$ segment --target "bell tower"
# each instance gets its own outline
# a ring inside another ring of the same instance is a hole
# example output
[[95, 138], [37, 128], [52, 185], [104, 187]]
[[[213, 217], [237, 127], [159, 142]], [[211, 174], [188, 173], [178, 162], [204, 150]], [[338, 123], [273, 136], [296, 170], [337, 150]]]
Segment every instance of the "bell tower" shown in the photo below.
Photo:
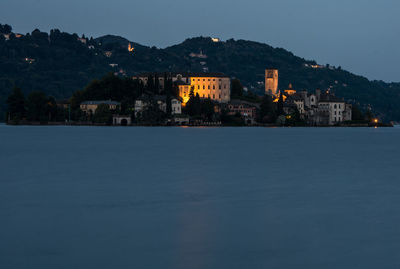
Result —
[[273, 95], [277, 94], [278, 90], [278, 79], [279, 81], [278, 70], [276, 69], [266, 69], [265, 72], [265, 94]]

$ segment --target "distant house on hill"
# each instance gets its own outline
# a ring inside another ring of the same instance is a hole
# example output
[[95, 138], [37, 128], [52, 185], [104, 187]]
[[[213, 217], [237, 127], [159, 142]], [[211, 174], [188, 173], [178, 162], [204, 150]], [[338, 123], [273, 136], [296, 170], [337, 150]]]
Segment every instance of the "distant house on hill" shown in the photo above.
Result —
[[88, 113], [94, 114], [99, 105], [103, 104], [108, 105], [109, 109], [112, 110], [116, 110], [120, 105], [120, 103], [115, 101], [107, 100], [109, 101], [87, 101], [83, 102], [80, 104], [80, 108], [83, 112]]

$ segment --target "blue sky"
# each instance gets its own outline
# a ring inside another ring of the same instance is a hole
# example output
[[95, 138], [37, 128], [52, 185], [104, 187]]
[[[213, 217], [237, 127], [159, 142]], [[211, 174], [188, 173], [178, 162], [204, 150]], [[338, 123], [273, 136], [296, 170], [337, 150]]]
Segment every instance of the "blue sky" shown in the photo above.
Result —
[[97, 37], [106, 34], [116, 34], [145, 45], [154, 45], [158, 47], [164, 47], [178, 43], [189, 37], [200, 36], [213, 36], [225, 39], [231, 38], [252, 40], [267, 43], [275, 47], [283, 47], [304, 58], [313, 59], [322, 64], [340, 65], [345, 69], [372, 79], [400, 82], [400, 70], [398, 66], [400, 61], [400, 1], [396, 0], [277, 0], [248, 0], [244, 1], [230, 0], [205, 0], [201, 1], [185, 0], [144, 0], [140, 1], [116, 0], [110, 1], [96, 0], [0, 0], [0, 23], [10, 23], [16, 32], [27, 33], [36, 28], [45, 31], [55, 28], [65, 31]]

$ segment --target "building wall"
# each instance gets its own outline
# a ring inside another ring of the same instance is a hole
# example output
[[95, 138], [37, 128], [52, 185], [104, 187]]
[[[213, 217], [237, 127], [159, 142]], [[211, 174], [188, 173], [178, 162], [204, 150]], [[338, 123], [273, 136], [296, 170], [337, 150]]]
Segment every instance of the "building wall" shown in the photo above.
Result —
[[345, 113], [344, 112], [346, 107], [345, 102], [320, 102], [319, 104], [319, 108], [320, 112], [327, 113], [328, 117], [328, 123], [329, 125], [333, 125], [337, 123], [343, 122], [345, 117]]
[[270, 95], [274, 95], [277, 93], [278, 89], [278, 83], [279, 79], [278, 70], [276, 69], [266, 69], [265, 72], [265, 93]]
[[173, 115], [177, 114], [181, 114], [182, 112], [181, 106], [181, 102], [175, 98], [171, 100], [171, 107], [172, 109], [171, 114]]
[[179, 94], [185, 104], [190, 98], [190, 94], [192, 88], [194, 93], [194, 94], [198, 94], [200, 98], [209, 98], [214, 101], [221, 103], [228, 103], [230, 100], [231, 82], [229, 77], [191, 77], [189, 80], [189, 85], [179, 85]]
[[295, 100], [294, 103], [297, 107], [298, 110], [300, 114], [304, 114], [305, 112], [304, 105], [304, 101], [302, 100]]
[[[98, 109], [99, 104], [81, 104], [80, 107], [81, 110], [86, 113], [90, 113], [95, 114], [97, 107]], [[115, 110], [117, 109], [117, 105], [112, 104], [108, 104], [109, 109], [111, 110]]]
[[229, 104], [228, 107], [228, 111], [229, 109], [228, 115], [234, 115], [237, 113], [242, 114], [240, 115], [246, 118], [255, 118], [256, 116], [256, 108], [254, 107], [250, 107], [246, 105], [240, 104]]
[[230, 101], [230, 94], [231, 82], [229, 77], [190, 77], [190, 85], [193, 89], [195, 94], [199, 94], [200, 98], [209, 98], [212, 100], [222, 103], [226, 103]]
[[351, 121], [352, 119], [352, 105], [350, 104], [346, 104], [345, 106], [346, 108], [344, 112], [344, 115], [343, 120], [346, 121]]

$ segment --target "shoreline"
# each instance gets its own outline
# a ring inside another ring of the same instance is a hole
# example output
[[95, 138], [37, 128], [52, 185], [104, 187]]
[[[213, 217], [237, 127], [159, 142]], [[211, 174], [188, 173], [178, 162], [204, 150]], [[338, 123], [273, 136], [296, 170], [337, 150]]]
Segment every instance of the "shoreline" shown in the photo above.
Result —
[[193, 128], [204, 127], [223, 128], [228, 127], [235, 128], [364, 128], [389, 127], [393, 127], [396, 125], [392, 123], [380, 123], [376, 124], [372, 123], [368, 124], [352, 124], [330, 125], [306, 125], [290, 126], [271, 124], [246, 125], [240, 126], [233, 125], [201, 124], [177, 125], [163, 125], [141, 124], [135, 124], [123, 126], [124, 125], [113, 125], [76, 122], [71, 123], [59, 122], [25, 122], [21, 123], [0, 123], [1, 124], [12, 126], [76, 126], [99, 127], [178, 127]]

